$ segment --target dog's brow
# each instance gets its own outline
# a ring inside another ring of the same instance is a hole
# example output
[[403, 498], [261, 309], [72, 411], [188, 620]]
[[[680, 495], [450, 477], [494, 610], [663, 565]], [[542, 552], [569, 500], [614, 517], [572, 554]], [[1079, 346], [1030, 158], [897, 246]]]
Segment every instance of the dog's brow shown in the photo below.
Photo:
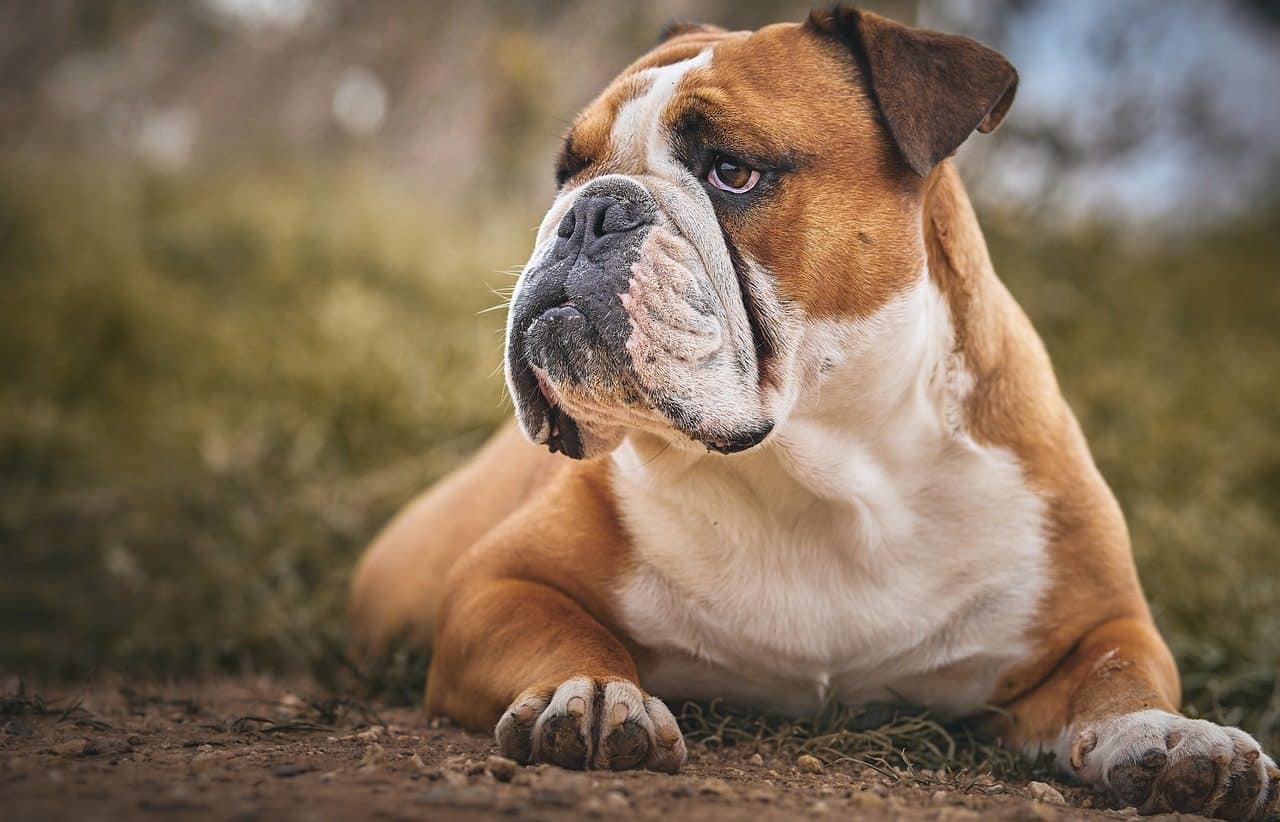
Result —
[[571, 130], [565, 137], [556, 161], [555, 172], [557, 186], [563, 186], [565, 182], [589, 166], [592, 162], [591, 158], [584, 156], [576, 150], [574, 142], [574, 134]]

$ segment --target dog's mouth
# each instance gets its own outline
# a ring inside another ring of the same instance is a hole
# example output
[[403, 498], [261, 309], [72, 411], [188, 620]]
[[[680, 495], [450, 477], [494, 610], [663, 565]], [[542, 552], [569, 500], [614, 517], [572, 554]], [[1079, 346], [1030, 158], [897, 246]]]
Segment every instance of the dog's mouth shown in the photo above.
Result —
[[549, 432], [546, 445], [551, 453], [562, 453], [574, 459], [581, 459], [584, 455], [579, 429], [574, 419], [557, 406], [552, 406], [547, 413]]
[[563, 407], [560, 403], [559, 397], [543, 369], [537, 367], [533, 367], [541, 400], [545, 403], [544, 413], [548, 432], [545, 444], [551, 453], [562, 453], [574, 459], [581, 459], [584, 455], [581, 433], [577, 422]]

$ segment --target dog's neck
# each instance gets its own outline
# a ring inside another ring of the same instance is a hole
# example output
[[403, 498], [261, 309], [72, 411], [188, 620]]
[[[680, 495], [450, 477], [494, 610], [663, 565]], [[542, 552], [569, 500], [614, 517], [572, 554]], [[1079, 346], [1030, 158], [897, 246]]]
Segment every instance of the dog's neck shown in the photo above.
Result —
[[875, 498], [894, 493], [901, 474], [913, 481], [928, 470], [928, 463], [942, 440], [960, 438], [956, 397], [959, 386], [951, 356], [953, 338], [947, 308], [926, 270], [922, 270], [914, 285], [867, 319], [812, 324], [807, 328], [794, 365], [801, 385], [798, 399], [763, 446], [733, 456], [705, 453], [646, 434], [632, 434], [612, 457], [621, 476], [637, 487], [659, 489], [665, 495], [690, 483], [720, 482], [723, 488], [759, 496], [771, 505], [806, 507], [820, 500], [837, 504], [868, 503], [875, 509]]

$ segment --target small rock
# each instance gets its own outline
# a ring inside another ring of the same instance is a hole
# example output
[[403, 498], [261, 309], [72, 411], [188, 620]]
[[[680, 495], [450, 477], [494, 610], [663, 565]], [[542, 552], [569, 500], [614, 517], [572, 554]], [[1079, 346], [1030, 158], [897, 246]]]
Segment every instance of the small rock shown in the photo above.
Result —
[[197, 772], [205, 772], [212, 769], [230, 757], [225, 753], [209, 751], [202, 751], [194, 755], [190, 762], [191, 768]]
[[515, 761], [506, 757], [495, 755], [489, 755], [485, 761], [485, 767], [492, 776], [500, 782], [510, 782], [517, 773], [519, 766]]
[[824, 768], [823, 763], [818, 758], [807, 754], [798, 757], [796, 761], [797, 768], [803, 773], [817, 774], [823, 772]]
[[1059, 813], [1052, 807], [1042, 802], [1033, 801], [1018, 808], [1015, 818], [1019, 822], [1055, 822], [1059, 817]]
[[34, 730], [16, 718], [10, 720], [5, 724], [4, 729], [5, 733], [11, 736], [29, 738], [34, 736]]
[[52, 749], [55, 754], [66, 756], [82, 755], [89, 743], [87, 739], [77, 739], [75, 740], [70, 740], [54, 745]]
[[491, 789], [458, 790], [450, 787], [441, 785], [429, 788], [417, 797], [417, 802], [430, 805], [447, 805], [460, 808], [473, 809], [479, 809], [492, 807], [496, 798]]
[[283, 779], [292, 778], [302, 774], [310, 772], [313, 768], [305, 764], [293, 763], [288, 763], [273, 770], [272, 773], [274, 777]]
[[419, 753], [415, 751], [409, 758], [409, 762], [417, 771], [426, 773], [430, 770], [422, 759]]
[[812, 814], [817, 815], [825, 815], [830, 811], [830, 807], [828, 803], [819, 799], [811, 805], [809, 809]]
[[850, 804], [856, 809], [872, 813], [877, 812], [882, 812], [886, 804], [886, 800], [875, 793], [868, 791], [862, 791], [854, 794], [850, 798]]
[[469, 785], [469, 781], [466, 775], [458, 771], [452, 770], [443, 771], [444, 782], [452, 788], [457, 789], [463, 788]]
[[710, 778], [703, 781], [699, 786], [699, 793], [705, 795], [710, 795], [720, 797], [728, 796], [732, 794], [732, 790], [728, 784], [723, 780], [714, 778]]
[[462, 770], [466, 767], [468, 760], [465, 756], [459, 755], [447, 757], [443, 763], [445, 768], [452, 770]]
[[615, 811], [622, 809], [629, 808], [631, 803], [629, 799], [623, 792], [616, 790], [612, 790], [605, 793], [603, 800], [607, 807]]
[[[593, 797], [588, 799], [579, 806], [579, 811], [584, 815], [590, 818], [598, 818], [604, 816], [606, 811], [603, 801], [597, 798]], [[514, 810], [518, 812], [518, 808]]]
[[386, 751], [378, 742], [372, 742], [367, 747], [360, 763], [363, 766], [374, 766], [381, 765], [386, 759]]
[[486, 764], [478, 760], [472, 760], [468, 759], [463, 768], [463, 772], [468, 775], [478, 775], [484, 773], [486, 769]]
[[687, 783], [681, 782], [674, 787], [671, 792], [671, 796], [678, 798], [685, 798], [693, 795], [694, 792], [691, 786]]
[[82, 752], [84, 756], [113, 755], [119, 755], [132, 752], [132, 747], [126, 740], [109, 738], [89, 740], [85, 745]]
[[538, 788], [533, 791], [532, 798], [533, 804], [562, 807], [570, 807], [576, 804], [577, 797], [572, 791], [554, 788]]
[[1054, 787], [1044, 782], [1033, 781], [1028, 786], [1027, 792], [1030, 797], [1036, 800], [1050, 804], [1061, 805], [1067, 805], [1066, 800], [1060, 791]]
[[305, 711], [308, 707], [307, 703], [294, 693], [290, 692], [286, 692], [280, 700], [280, 706], [286, 710], [295, 713], [300, 713]]
[[948, 804], [951, 800], [951, 794], [944, 790], [937, 790], [931, 794], [930, 799], [933, 804], [938, 805], [943, 805]]
[[748, 761], [752, 766], [760, 767], [764, 765], [764, 761], [762, 756], [758, 753], [754, 753], [749, 757]]
[[747, 792], [745, 798], [749, 801], [763, 803], [770, 803], [775, 799], [775, 795], [770, 791], [762, 789], [755, 789]]

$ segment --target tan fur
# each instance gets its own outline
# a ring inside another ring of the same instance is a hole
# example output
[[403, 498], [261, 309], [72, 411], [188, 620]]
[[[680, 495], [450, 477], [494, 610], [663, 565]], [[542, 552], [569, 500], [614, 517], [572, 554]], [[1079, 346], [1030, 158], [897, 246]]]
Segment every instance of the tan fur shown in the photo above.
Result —
[[[1018, 456], [1027, 475], [1049, 502], [1052, 565], [1056, 575], [1038, 628], [1040, 653], [1002, 681], [994, 701], [1012, 707], [1013, 724], [1004, 732], [1017, 743], [1049, 740], [1077, 713], [1095, 711], [1099, 700], [1175, 710], [1181, 696], [1173, 660], [1155, 629], [1139, 585], [1122, 513], [1092, 460], [1081, 431], [1059, 391], [1048, 356], [1027, 318], [994, 274], [983, 237], [959, 178], [949, 164], [942, 164], [931, 176], [924, 211], [930, 271], [950, 305], [959, 349], [976, 382], [966, 416], [970, 431], [980, 441], [1009, 448]], [[1132, 688], [1130, 696], [1113, 693], [1101, 698], [1079, 684], [1093, 675], [1090, 665], [1101, 655], [1117, 649], [1138, 665], [1114, 689]]]
[[626, 571], [628, 549], [605, 478], [608, 462], [573, 463], [554, 477], [545, 490], [464, 553], [442, 583], [446, 593], [436, 631], [426, 701], [429, 713], [450, 715], [465, 726], [478, 730], [491, 728], [502, 709], [527, 688], [551, 688], [576, 675], [637, 681], [633, 651], [639, 647], [617, 630], [609, 595], [615, 580]]
[[354, 575], [349, 611], [357, 646], [365, 653], [378, 653], [398, 638], [415, 645], [430, 644], [436, 614], [443, 597], [443, 580], [459, 555], [544, 486], [568, 464], [525, 440], [512, 422], [503, 426], [469, 462], [409, 503], [375, 538], [363, 555]]

